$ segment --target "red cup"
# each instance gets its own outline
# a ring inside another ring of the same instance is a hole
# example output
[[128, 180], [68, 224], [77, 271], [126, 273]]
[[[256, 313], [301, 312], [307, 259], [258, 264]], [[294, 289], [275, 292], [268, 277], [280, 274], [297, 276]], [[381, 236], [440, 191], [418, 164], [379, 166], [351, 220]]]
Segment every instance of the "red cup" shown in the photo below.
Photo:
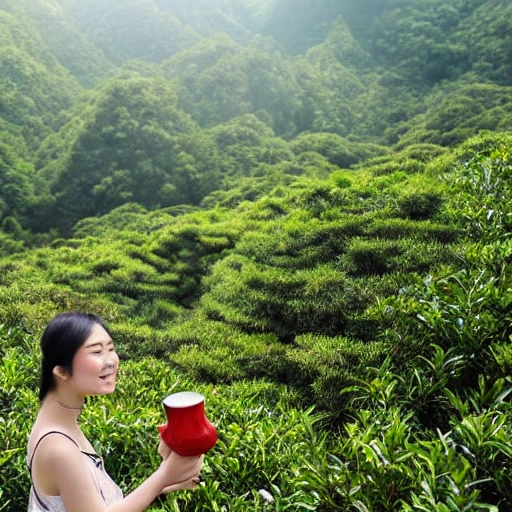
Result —
[[199, 393], [193, 392], [180, 392], [169, 395], [162, 401], [167, 419], [167, 424], [158, 427], [162, 440], [168, 445], [170, 449], [183, 456], [198, 456], [207, 452], [215, 445], [218, 439], [217, 431], [207, 418], [205, 412], [205, 397]]

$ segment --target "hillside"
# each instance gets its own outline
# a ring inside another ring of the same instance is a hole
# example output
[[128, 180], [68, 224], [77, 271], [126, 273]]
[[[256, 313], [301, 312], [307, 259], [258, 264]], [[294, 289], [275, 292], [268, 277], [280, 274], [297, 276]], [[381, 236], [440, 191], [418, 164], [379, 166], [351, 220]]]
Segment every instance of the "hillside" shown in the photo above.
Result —
[[[489, 510], [499, 512], [512, 509], [510, 395], [512, 388], [511, 274], [512, 8], [505, 0], [353, 0], [220, 0], [0, 0], [0, 352], [3, 361], [0, 376], [0, 511], [25, 510], [29, 484], [24, 459], [26, 438], [37, 406], [38, 340], [45, 324], [56, 312], [72, 309], [93, 310], [107, 320], [123, 365], [116, 396], [92, 399], [83, 415], [86, 432], [108, 456], [107, 469], [127, 493], [157, 462], [152, 450], [164, 395], [173, 390], [199, 389], [220, 432], [219, 444], [206, 456], [205, 487], [194, 493], [172, 495], [151, 505], [153, 511], [199, 510], [436, 511]], [[270, 491], [276, 501], [264, 503], [258, 489]]]

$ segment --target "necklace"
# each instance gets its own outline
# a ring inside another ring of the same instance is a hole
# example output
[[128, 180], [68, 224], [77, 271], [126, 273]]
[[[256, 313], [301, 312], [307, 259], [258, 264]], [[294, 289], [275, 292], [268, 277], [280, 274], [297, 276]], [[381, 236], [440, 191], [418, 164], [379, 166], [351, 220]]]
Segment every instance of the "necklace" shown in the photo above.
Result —
[[63, 408], [69, 411], [76, 412], [80, 414], [82, 412], [83, 406], [79, 407], [76, 407], [68, 405], [58, 400], [55, 401]]

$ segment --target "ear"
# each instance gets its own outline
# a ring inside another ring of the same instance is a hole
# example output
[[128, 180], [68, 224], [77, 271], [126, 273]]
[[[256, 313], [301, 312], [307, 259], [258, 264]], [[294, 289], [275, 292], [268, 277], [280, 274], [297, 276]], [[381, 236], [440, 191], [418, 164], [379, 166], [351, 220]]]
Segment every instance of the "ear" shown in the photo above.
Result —
[[69, 379], [70, 375], [68, 371], [64, 368], [61, 366], [55, 366], [52, 372], [55, 378], [62, 381], [66, 381]]

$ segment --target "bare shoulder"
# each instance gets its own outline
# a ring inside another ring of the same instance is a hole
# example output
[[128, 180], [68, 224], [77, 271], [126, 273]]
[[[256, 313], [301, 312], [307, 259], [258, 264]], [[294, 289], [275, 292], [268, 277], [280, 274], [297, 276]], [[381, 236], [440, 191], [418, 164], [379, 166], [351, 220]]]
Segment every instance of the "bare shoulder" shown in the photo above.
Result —
[[57, 431], [49, 431], [47, 432], [34, 433], [34, 437], [30, 442], [32, 445], [31, 450], [32, 474], [33, 480], [47, 489], [44, 494], [55, 494], [56, 484], [54, 477], [58, 475], [61, 470], [67, 471], [71, 468], [79, 467], [83, 465], [82, 456], [78, 446], [71, 436]]
[[32, 475], [33, 481], [38, 489], [48, 496], [61, 496], [67, 510], [80, 512], [84, 511], [91, 512], [104, 510], [104, 507], [82, 453], [74, 440], [61, 433], [53, 432], [42, 435], [33, 460]]
[[79, 457], [80, 453], [80, 449], [77, 442], [70, 435], [63, 432], [55, 431], [50, 431], [39, 436], [37, 452], [45, 452], [49, 456], [54, 456], [58, 458], [63, 455], [68, 456], [72, 453], [76, 453]]
[[47, 431], [42, 430], [33, 432], [29, 441], [29, 451], [31, 454], [31, 472], [32, 482], [43, 494], [52, 496], [56, 495], [60, 495], [59, 486], [60, 475], [64, 472], [68, 472], [72, 468], [80, 467], [82, 464], [80, 451], [72, 438], [55, 431]]

